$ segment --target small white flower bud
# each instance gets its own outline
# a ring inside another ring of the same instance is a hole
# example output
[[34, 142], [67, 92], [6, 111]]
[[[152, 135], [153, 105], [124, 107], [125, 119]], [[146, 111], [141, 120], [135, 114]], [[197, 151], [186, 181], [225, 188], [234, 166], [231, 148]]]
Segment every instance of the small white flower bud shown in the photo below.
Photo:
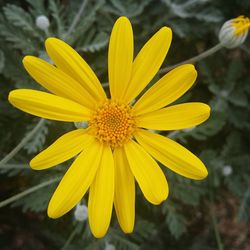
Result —
[[116, 250], [116, 248], [113, 244], [107, 243], [105, 247], [105, 250]]
[[43, 30], [47, 30], [50, 25], [49, 19], [44, 15], [41, 15], [37, 17], [36, 20], [36, 25], [39, 29]]
[[225, 165], [227, 166], [224, 166], [222, 170], [222, 174], [223, 176], [227, 176], [231, 175], [233, 171], [231, 166], [229, 165]]
[[88, 216], [88, 210], [87, 206], [79, 204], [78, 204], [75, 209], [74, 214], [75, 220], [78, 221], [82, 221], [80, 222], [87, 220]]
[[80, 122], [74, 122], [75, 127], [79, 129], [80, 128], [87, 128], [88, 126], [88, 122], [84, 121]]
[[223, 25], [220, 30], [219, 35], [219, 40], [222, 45], [227, 48], [234, 48], [239, 46], [244, 43], [248, 34], [248, 30], [250, 26], [250, 23], [249, 18], [247, 18], [243, 16], [239, 16], [239, 17], [229, 20], [223, 24]]

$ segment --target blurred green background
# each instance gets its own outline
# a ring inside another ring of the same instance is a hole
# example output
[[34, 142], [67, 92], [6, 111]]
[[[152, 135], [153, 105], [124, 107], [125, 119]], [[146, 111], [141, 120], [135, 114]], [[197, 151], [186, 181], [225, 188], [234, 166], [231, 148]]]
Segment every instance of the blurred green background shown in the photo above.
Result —
[[[151, 206], [137, 189], [136, 216], [136, 226], [133, 234], [125, 235], [121, 231], [114, 215], [110, 230], [105, 238], [97, 240], [90, 234], [87, 221], [81, 222], [75, 220], [74, 211], [57, 220], [50, 220], [46, 214], [47, 204], [56, 186], [55, 182], [0, 209], [0, 250], [25, 249], [47, 250], [56, 249], [87, 249], [124, 250], [128, 249], [179, 250], [246, 250], [250, 249], [250, 131], [250, 38], [241, 47], [229, 50], [225, 49], [195, 64], [199, 74], [195, 85], [180, 101], [201, 101], [209, 104], [212, 109], [211, 118], [204, 124], [192, 129], [182, 130], [171, 134], [172, 137], [197, 155], [205, 162], [209, 172], [208, 179], [201, 181], [192, 181], [179, 176], [164, 168], [170, 187], [170, 197], [160, 206]], [[55, 36], [63, 39], [73, 46], [86, 60], [92, 67], [103, 83], [107, 83], [107, 45], [112, 27], [116, 19], [122, 15], [129, 17], [133, 25], [136, 51], [162, 26], [167, 25], [173, 29], [173, 42], [163, 66], [170, 66], [200, 53], [218, 43], [218, 32], [224, 21], [241, 15], [250, 16], [250, 0], [216, 0], [99, 0], [93, 1], [45, 0], [5, 1], [1, 0], [0, 5], [0, 78], [1, 85], [0, 98], [0, 158], [5, 157], [38, 123], [39, 119], [13, 108], [7, 101], [8, 91], [17, 88], [40, 88], [25, 71], [22, 65], [23, 55], [36, 55], [48, 61], [44, 48], [44, 40], [49, 36]], [[69, 162], [46, 171], [38, 172], [29, 169], [28, 162], [35, 154], [43, 149], [64, 133], [74, 128], [73, 124], [44, 121], [35, 134], [13, 158], [0, 166], [0, 201], [4, 200], [11, 196], [66, 172]], [[40, 29], [36, 24], [36, 18], [42, 14], [48, 17], [50, 24], [47, 30]], [[72, 30], [70, 27], [82, 4], [84, 8], [79, 20]]]

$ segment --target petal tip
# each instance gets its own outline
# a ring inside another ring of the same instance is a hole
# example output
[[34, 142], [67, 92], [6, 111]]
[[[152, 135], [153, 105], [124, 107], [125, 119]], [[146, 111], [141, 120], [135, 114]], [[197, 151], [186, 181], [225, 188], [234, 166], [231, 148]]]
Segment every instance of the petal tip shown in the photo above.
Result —
[[31, 168], [31, 169], [36, 170], [41, 170], [41, 166], [39, 166], [38, 162], [36, 157], [34, 157], [30, 162], [29, 164]]
[[134, 228], [134, 224], [132, 227], [128, 226], [129, 227], [124, 227], [123, 225], [122, 230], [125, 234], [127, 234], [133, 233]]
[[118, 18], [116, 22], [130, 23], [130, 21], [126, 16], [122, 16]]
[[203, 168], [201, 172], [200, 179], [200, 180], [205, 179], [208, 175], [208, 171], [204, 164], [203, 163]]
[[116, 21], [114, 25], [114, 27], [121, 26], [124, 28], [122, 29], [132, 29], [132, 26], [130, 21], [126, 16], [123, 16], [119, 17]]
[[23, 64], [25, 65], [25, 64], [30, 62], [30, 59], [31, 61], [34, 57], [35, 56], [28, 55], [26, 57], [25, 55], [22, 61]]
[[165, 26], [163, 27], [159, 30], [162, 34], [164, 34], [169, 37], [169, 36], [172, 37], [172, 29], [168, 27]]
[[10, 91], [8, 95], [8, 100], [11, 104], [11, 101], [13, 93], [12, 92], [14, 91]]
[[209, 105], [205, 104], [204, 104], [206, 115], [207, 113], [207, 119], [210, 117], [211, 113], [211, 107]]
[[10, 90], [8, 97], [8, 101], [14, 106], [15, 106], [14, 103], [16, 98], [15, 98], [17, 93], [15, 93], [19, 90], [12, 90], [11, 92]]
[[195, 176], [192, 177], [194, 178], [190, 178], [196, 180], [201, 180], [205, 179], [208, 175], [208, 171], [206, 167], [200, 159], [198, 158], [200, 162], [199, 166], [196, 170], [196, 172]]
[[53, 197], [52, 197], [49, 203], [47, 210], [47, 214], [49, 218], [56, 219], [62, 216], [55, 207], [55, 206], [52, 205], [52, 201], [51, 203]]
[[45, 46], [46, 50], [48, 47], [53, 46], [53, 44], [60, 42], [61, 42], [63, 41], [55, 37], [50, 37], [46, 39], [45, 42]]
[[105, 236], [107, 232], [107, 229], [101, 229], [100, 227], [98, 228], [99, 227], [93, 228], [92, 226], [91, 231], [93, 234], [95, 238], [101, 238]]

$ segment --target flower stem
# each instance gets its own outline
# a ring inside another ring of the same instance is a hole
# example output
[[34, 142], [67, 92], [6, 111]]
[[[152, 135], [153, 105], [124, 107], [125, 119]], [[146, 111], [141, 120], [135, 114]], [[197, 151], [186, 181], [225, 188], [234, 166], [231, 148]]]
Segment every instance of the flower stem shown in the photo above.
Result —
[[79, 225], [75, 226], [74, 230], [72, 231], [67, 240], [61, 249], [62, 250], [66, 250], [70, 244], [73, 240], [79, 229], [78, 226]]
[[53, 183], [59, 181], [61, 177], [58, 177], [54, 178], [45, 182], [39, 184], [28, 189], [5, 200], [0, 202], [0, 208], [5, 206], [13, 202], [18, 200], [23, 197], [36, 191], [44, 187], [48, 186]]
[[24, 169], [30, 169], [29, 165], [25, 164], [3, 164], [5, 165], [1, 165], [0, 168], [1, 169], [19, 169], [17, 170]]
[[44, 119], [40, 119], [40, 120], [37, 124], [21, 141], [15, 148], [0, 161], [0, 168], [4, 165], [16, 155], [23, 147], [35, 134], [43, 125], [45, 120]]
[[214, 203], [214, 199], [212, 191], [210, 190], [209, 194], [210, 200], [210, 202], [212, 206], [210, 212], [212, 220], [212, 223], [214, 231], [216, 241], [217, 245], [217, 249], [219, 250], [223, 250], [224, 249], [220, 235], [218, 228], [218, 224], [217, 219], [215, 214]]
[[159, 70], [159, 73], [165, 73], [176, 67], [181, 65], [190, 63], [194, 63], [203, 59], [215, 53], [223, 47], [220, 42], [218, 44], [209, 49], [198, 55], [194, 57], [188, 59], [184, 61], [179, 63], [172, 66], [166, 67]]
[[174, 139], [176, 135], [180, 133], [180, 131], [176, 131], [178, 130], [171, 132], [166, 136], [169, 138]]
[[75, 28], [75, 27], [79, 21], [84, 10], [88, 2], [88, 0], [83, 0], [83, 1], [78, 11], [78, 12], [74, 18], [68, 30], [64, 36], [64, 38], [68, 37], [73, 31]]

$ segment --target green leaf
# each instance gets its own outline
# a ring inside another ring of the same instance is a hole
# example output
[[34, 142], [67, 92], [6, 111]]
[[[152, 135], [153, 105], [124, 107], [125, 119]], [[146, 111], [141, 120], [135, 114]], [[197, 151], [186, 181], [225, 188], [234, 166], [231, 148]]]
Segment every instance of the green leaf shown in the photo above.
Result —
[[[45, 120], [43, 124], [32, 139], [25, 144], [24, 149], [26, 150], [28, 154], [33, 154], [38, 152], [42, 150], [44, 145], [46, 141], [46, 137], [48, 134], [48, 127], [51, 123], [51, 121], [47, 120]], [[35, 123], [28, 126], [28, 134], [37, 124], [37, 119]]]
[[167, 209], [166, 222], [168, 225], [169, 229], [173, 236], [177, 239], [185, 232], [186, 232], [186, 221], [185, 217], [177, 212], [174, 208], [170, 206], [166, 206]]

